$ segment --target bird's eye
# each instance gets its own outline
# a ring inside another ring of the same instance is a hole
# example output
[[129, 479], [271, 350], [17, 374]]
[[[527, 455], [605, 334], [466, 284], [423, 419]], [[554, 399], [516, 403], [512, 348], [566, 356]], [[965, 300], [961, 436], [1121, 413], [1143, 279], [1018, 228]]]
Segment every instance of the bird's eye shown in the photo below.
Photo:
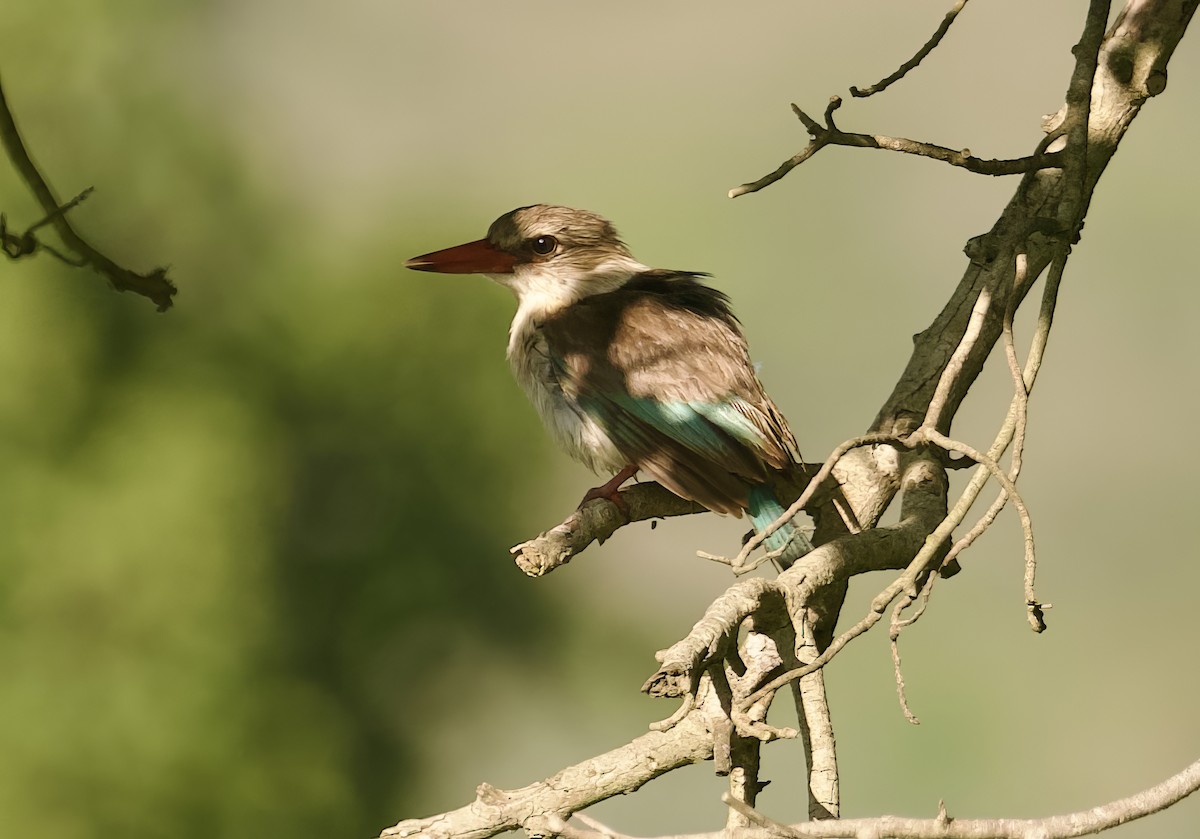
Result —
[[557, 239], [552, 236], [540, 236], [530, 240], [530, 246], [533, 252], [538, 255], [543, 256], [549, 255], [557, 249], [559, 244]]

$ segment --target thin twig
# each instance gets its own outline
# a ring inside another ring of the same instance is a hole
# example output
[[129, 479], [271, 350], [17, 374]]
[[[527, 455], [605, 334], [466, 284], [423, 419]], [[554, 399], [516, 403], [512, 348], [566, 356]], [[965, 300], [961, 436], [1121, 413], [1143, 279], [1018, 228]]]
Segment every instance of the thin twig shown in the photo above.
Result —
[[[899, 633], [901, 625], [900, 614], [915, 599], [911, 598], [897, 602], [893, 610], [891, 621], [891, 630], [889, 634], [890, 647], [894, 670], [894, 677], [899, 701], [906, 720], [913, 725], [919, 725], [920, 721], [911, 710], [907, 699], [905, 682], [902, 673], [901, 658], [898, 646]], [[935, 579], [937, 575], [931, 572], [927, 579]]]
[[1032, 628], [1039, 633], [1046, 629], [1043, 611], [1050, 604], [1041, 604], [1035, 596], [1034, 579], [1036, 568], [1036, 555], [1031, 517], [1027, 507], [1016, 487], [994, 459], [962, 442], [950, 438], [932, 429], [925, 429], [925, 435], [929, 441], [948, 451], [954, 451], [972, 458], [985, 467], [1003, 488], [1016, 509], [1023, 530], [1025, 573], [1024, 582], [1027, 617]]
[[1073, 49], [1075, 64], [1066, 94], [1066, 113], [1058, 133], [1066, 135], [1067, 147], [1064, 164], [1064, 173], [1067, 179], [1060, 211], [1059, 220], [1068, 226], [1071, 242], [1075, 241], [1089, 202], [1087, 184], [1089, 179], [1088, 154], [1092, 91], [1098, 67], [1100, 49], [1103, 42], [1111, 5], [1110, 0], [1090, 0], [1083, 33], [1079, 42]]
[[[808, 664], [788, 671], [774, 678], [757, 689], [747, 700], [747, 704], [757, 701], [773, 693], [791, 681], [802, 678], [812, 672], [823, 667], [851, 641], [868, 631], [878, 622], [887, 606], [903, 589], [910, 570], [906, 570], [900, 577], [876, 596], [866, 616], [835, 638], [818, 657]], [[927, 557], [923, 549], [908, 567], [913, 568], [919, 560], [926, 563], [932, 554], [932, 550]], [[930, 545], [927, 539], [926, 546]]]
[[1056, 152], [1041, 152], [1025, 157], [1010, 159], [984, 159], [974, 156], [969, 149], [956, 149], [911, 139], [862, 133], [844, 132], [833, 124], [831, 115], [842, 103], [840, 97], [834, 96], [826, 110], [827, 125], [821, 126], [794, 103], [791, 107], [813, 138], [808, 145], [798, 153], [782, 163], [776, 170], [757, 180], [731, 189], [727, 196], [733, 198], [758, 191], [783, 178], [792, 170], [809, 159], [822, 148], [829, 145], [879, 149], [923, 157], [968, 170], [973, 173], [994, 176], [1024, 174], [1036, 170], [1061, 166], [1061, 155]]
[[[907, 601], [906, 608], [914, 602], [918, 603], [916, 611], [908, 618], [900, 620], [895, 620], [899, 613], [894, 613], [893, 631], [898, 632], [917, 622], [928, 607], [935, 583], [940, 578], [938, 574], [929, 574], [917, 598]], [[943, 561], [943, 568], [946, 562]]]
[[978, 496], [986, 480], [987, 469], [979, 469], [954, 505], [936, 526], [928, 533], [922, 546], [901, 574], [874, 597], [866, 615], [855, 624], [833, 639], [817, 659], [806, 665], [781, 674], [759, 688], [749, 699], [755, 701], [788, 683], [824, 666], [848, 643], [871, 629], [883, 616], [889, 605], [903, 592], [914, 588], [916, 581], [925, 571], [930, 570], [944, 544], [963, 520]]
[[898, 70], [882, 80], [864, 89], [851, 86], [850, 91], [851, 95], [857, 98], [865, 98], [881, 92], [916, 68], [921, 62], [926, 57], [939, 45], [958, 15], [969, 0], [958, 0], [952, 8], [947, 12], [938, 28], [928, 42], [910, 59], [900, 66]]
[[792, 170], [809, 159], [824, 147], [830, 143], [828, 135], [823, 135], [819, 138], [814, 138], [800, 152], [786, 160], [772, 172], [756, 181], [744, 184], [729, 190], [727, 194], [728, 198], [736, 198], [746, 194], [756, 192], [782, 179]]
[[746, 822], [766, 831], [768, 835], [783, 836], [790, 836], [792, 832], [791, 828], [766, 816], [755, 808], [725, 793], [721, 800], [732, 810], [740, 814]]
[[731, 560], [702, 552], [699, 556], [728, 564], [738, 570], [748, 565], [748, 556], [767, 539], [802, 511], [819, 488], [829, 478], [837, 464], [845, 454], [854, 449], [874, 445], [903, 445], [903, 439], [893, 434], [875, 432], [858, 436], [847, 440], [834, 449], [797, 499], [780, 517], [748, 540], [736, 557]]
[[[1015, 483], [1021, 471], [1024, 440], [1026, 430], [1029, 387], [1025, 380], [1016, 354], [1013, 324], [1018, 289], [1024, 284], [1027, 272], [1027, 255], [1022, 252], [1017, 255], [1013, 286], [1007, 297], [1002, 323], [1002, 336], [1005, 355], [1014, 384], [1014, 392], [1009, 411], [1012, 418], [1014, 433], [1012, 437], [1013, 452], [1008, 477]], [[943, 562], [949, 562], [987, 530], [1008, 502], [1007, 492], [1001, 488], [998, 496], [986, 512], [965, 536], [954, 545]], [[1004, 452], [990, 451], [989, 455], [996, 459]]]
[[57, 208], [42, 219], [30, 226], [26, 231], [25, 235], [29, 236], [45, 225], [63, 216], [69, 211], [77, 206], [89, 197], [94, 191], [94, 187], [90, 186], [82, 191], [72, 199]]
[[572, 815], [591, 830], [606, 836], [617, 836], [616, 831], [585, 813], [576, 813]]
[[[1022, 386], [1018, 392], [1014, 384], [1014, 396], [1005, 423], [988, 453], [992, 458], [999, 458], [1009, 443], [1014, 439], [1017, 429], [1020, 397], [1017, 393], [1024, 392], [1026, 400], [1031, 393], [1041, 367], [1053, 322], [1058, 294], [1068, 254], [1064, 248], [1052, 261], [1043, 292], [1036, 329], [1031, 344], [1022, 375]], [[1008, 495], [1002, 488], [997, 498], [981, 519], [962, 537], [953, 545], [944, 562], [951, 561], [972, 544], [992, 523], [1007, 503]], [[1027, 587], [1033, 582], [1027, 579]]]
[[684, 694], [679, 707], [667, 718], [650, 723], [648, 729], [652, 731], [668, 731], [673, 728], [692, 711], [695, 706], [696, 700], [694, 690]]
[[[931, 572], [926, 575], [925, 581], [919, 593], [910, 593], [905, 600], [897, 602], [892, 613], [889, 637], [894, 668], [894, 676], [899, 703], [907, 721], [914, 725], [919, 725], [920, 721], [912, 711], [907, 699], [906, 686], [903, 676], [898, 643], [901, 632], [918, 621], [927, 609], [935, 583], [939, 578], [939, 574]], [[901, 614], [915, 602], [919, 603], [917, 609], [908, 619], [901, 619]], [[947, 560], [943, 559], [942, 568], [946, 567]]]

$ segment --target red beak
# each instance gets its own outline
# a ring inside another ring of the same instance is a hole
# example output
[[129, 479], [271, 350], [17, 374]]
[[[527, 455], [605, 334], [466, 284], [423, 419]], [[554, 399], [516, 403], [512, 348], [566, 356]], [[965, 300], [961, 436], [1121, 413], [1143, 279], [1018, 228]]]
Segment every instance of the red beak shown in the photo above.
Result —
[[484, 239], [415, 257], [406, 261], [405, 267], [416, 270], [452, 274], [499, 274], [512, 273], [516, 259], [514, 255], [498, 249], [487, 240]]

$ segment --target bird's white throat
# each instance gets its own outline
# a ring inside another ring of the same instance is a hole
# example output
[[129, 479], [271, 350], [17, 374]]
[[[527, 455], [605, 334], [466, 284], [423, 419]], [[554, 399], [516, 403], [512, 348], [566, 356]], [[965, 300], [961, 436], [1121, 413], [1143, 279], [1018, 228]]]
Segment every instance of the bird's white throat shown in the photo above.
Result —
[[540, 328], [547, 318], [588, 297], [617, 289], [648, 267], [630, 257], [614, 255], [585, 271], [566, 266], [527, 265], [512, 274], [490, 275], [492, 279], [512, 289], [518, 300], [518, 308], [510, 328], [507, 356], [516, 379], [534, 405], [550, 434], [567, 453], [597, 473], [618, 472], [626, 462], [604, 431], [577, 403], [577, 394], [564, 392], [553, 369], [546, 342]]

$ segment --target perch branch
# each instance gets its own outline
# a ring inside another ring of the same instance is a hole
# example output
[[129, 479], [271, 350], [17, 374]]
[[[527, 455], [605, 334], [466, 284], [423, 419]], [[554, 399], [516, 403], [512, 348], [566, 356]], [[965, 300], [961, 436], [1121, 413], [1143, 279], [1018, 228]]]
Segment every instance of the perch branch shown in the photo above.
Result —
[[704, 512], [702, 505], [680, 498], [656, 483], [643, 483], [621, 491], [620, 496], [629, 511], [628, 517], [615, 505], [603, 499], [592, 500], [577, 509], [561, 523], [545, 533], [511, 548], [510, 552], [523, 572], [532, 577], [541, 576], [568, 562], [594, 542], [603, 542], [622, 526], [634, 522]]
[[752, 570], [754, 566], [749, 560], [750, 554], [760, 546], [768, 538], [801, 512], [811, 501], [815, 492], [829, 480], [838, 464], [846, 454], [855, 449], [878, 445], [901, 444], [900, 438], [893, 434], [885, 433], [869, 433], [846, 440], [834, 450], [816, 472], [805, 488], [783, 515], [759, 532], [755, 534], [745, 543], [737, 556], [731, 560], [706, 554], [701, 554], [707, 558], [713, 558], [723, 561], [733, 567], [736, 573]]
[[[893, 610], [889, 634], [890, 648], [893, 664], [894, 678], [899, 704], [906, 719], [910, 724], [919, 725], [920, 721], [912, 711], [907, 698], [906, 685], [903, 675], [901, 657], [898, 644], [900, 631], [905, 623], [899, 618], [904, 609], [916, 600], [916, 596], [912, 596], [897, 602]], [[937, 578], [937, 574], [928, 574], [921, 593], [922, 604], [927, 603], [931, 588]]]

